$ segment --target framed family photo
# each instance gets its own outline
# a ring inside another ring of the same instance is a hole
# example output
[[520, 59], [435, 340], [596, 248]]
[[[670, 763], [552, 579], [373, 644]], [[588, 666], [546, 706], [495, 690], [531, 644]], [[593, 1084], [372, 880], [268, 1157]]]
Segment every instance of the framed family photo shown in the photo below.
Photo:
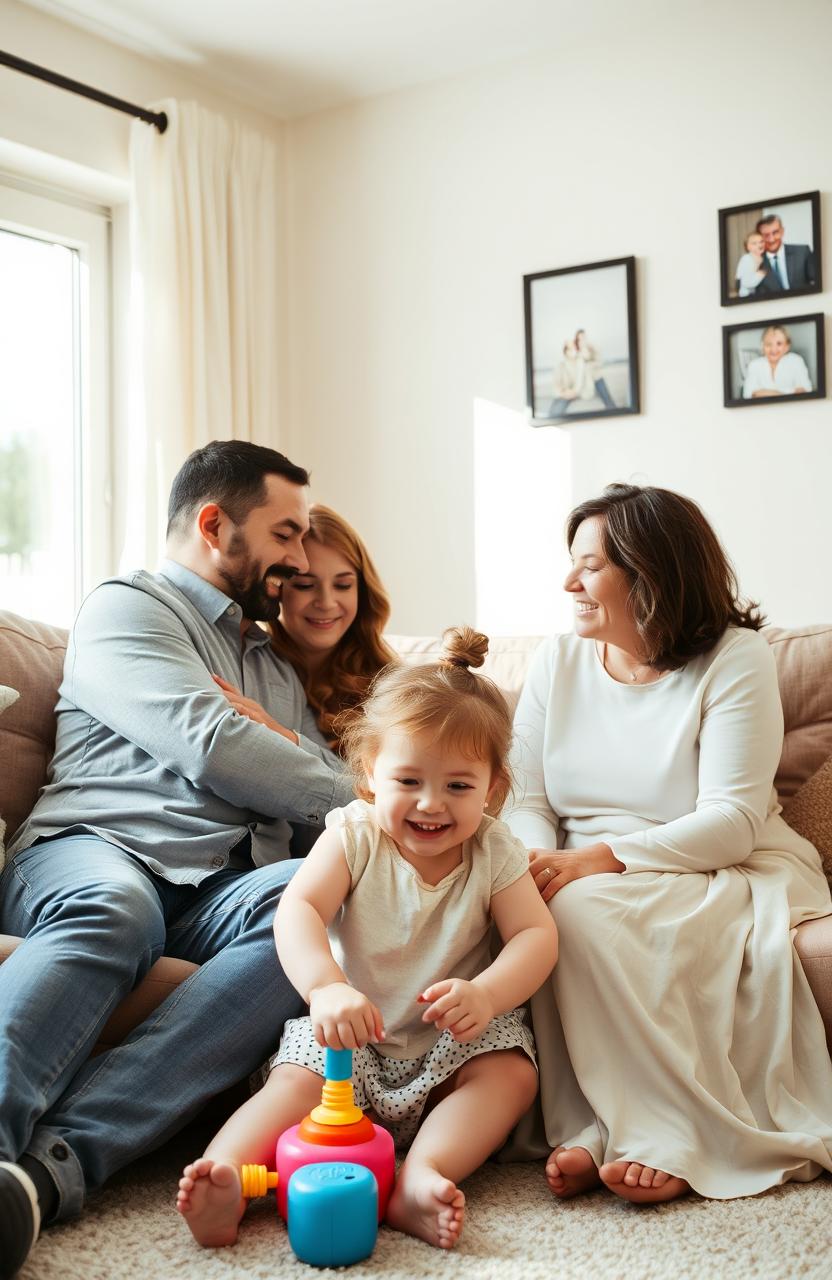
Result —
[[571, 422], [640, 412], [635, 283], [635, 257], [630, 257], [524, 275], [527, 402], [533, 425]]
[[719, 210], [721, 301], [724, 306], [771, 300], [778, 297], [808, 294], [822, 291], [820, 193], [816, 191], [799, 195], [775, 198]]
[[723, 357], [724, 401], [725, 407], [740, 407], [824, 398], [826, 394], [824, 355], [824, 317], [822, 312], [779, 319], [766, 323], [747, 323], [723, 327]]

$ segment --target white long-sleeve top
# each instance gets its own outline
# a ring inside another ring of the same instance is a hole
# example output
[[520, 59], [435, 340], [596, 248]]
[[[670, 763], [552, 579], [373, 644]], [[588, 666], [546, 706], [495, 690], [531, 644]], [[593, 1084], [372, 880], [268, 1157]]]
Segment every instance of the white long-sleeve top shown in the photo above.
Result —
[[650, 684], [619, 684], [605, 671], [594, 642], [569, 634], [545, 640], [535, 655], [516, 713], [513, 761], [518, 797], [505, 817], [508, 827], [530, 848], [576, 848], [599, 841], [608, 843], [627, 871], [710, 871], [743, 863], [757, 848], [790, 850], [803, 860], [818, 860], [815, 850], [783, 823], [773, 781], [782, 747], [783, 721], [774, 657], [766, 640], [755, 631], [731, 627], [711, 652]]
[[743, 398], [750, 399], [755, 391], [764, 390], [775, 390], [784, 395], [794, 394], [799, 387], [807, 393], [812, 391], [812, 383], [805, 361], [798, 353], [789, 351], [777, 361], [773, 373], [768, 359], [764, 356], [757, 357], [748, 364], [743, 387]]

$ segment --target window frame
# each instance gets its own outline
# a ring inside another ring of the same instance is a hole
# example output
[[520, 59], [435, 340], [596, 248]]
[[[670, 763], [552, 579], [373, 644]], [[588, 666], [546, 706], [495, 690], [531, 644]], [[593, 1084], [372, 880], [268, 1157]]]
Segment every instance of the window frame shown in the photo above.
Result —
[[111, 334], [112, 300], [112, 210], [12, 178], [0, 172], [0, 229], [75, 250], [79, 305], [78, 348], [76, 355], [75, 449], [80, 448], [80, 463], [75, 480], [79, 516], [80, 547], [75, 548], [74, 608], [95, 585], [113, 573], [115, 562], [113, 519], [112, 345]]

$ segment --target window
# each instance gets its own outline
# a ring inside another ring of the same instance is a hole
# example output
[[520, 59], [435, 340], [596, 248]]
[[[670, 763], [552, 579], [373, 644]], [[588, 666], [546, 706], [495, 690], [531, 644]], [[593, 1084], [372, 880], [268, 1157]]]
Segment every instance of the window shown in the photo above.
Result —
[[96, 211], [0, 184], [0, 608], [68, 627], [84, 593], [112, 570], [111, 497], [109, 417], [109, 220], [106, 210]]

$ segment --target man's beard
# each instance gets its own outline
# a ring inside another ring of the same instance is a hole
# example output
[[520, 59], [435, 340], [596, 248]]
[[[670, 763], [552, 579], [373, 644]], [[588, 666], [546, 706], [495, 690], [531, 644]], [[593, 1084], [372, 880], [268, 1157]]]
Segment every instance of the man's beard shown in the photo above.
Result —
[[253, 565], [245, 535], [238, 529], [232, 536], [227, 557], [243, 562], [237, 567], [225, 567], [219, 570], [225, 585], [225, 593], [240, 607], [245, 619], [276, 623], [280, 612], [280, 597], [270, 595], [266, 589], [266, 579], [275, 578], [284, 581], [296, 575], [298, 570], [293, 566], [276, 563], [269, 566], [261, 576]]

